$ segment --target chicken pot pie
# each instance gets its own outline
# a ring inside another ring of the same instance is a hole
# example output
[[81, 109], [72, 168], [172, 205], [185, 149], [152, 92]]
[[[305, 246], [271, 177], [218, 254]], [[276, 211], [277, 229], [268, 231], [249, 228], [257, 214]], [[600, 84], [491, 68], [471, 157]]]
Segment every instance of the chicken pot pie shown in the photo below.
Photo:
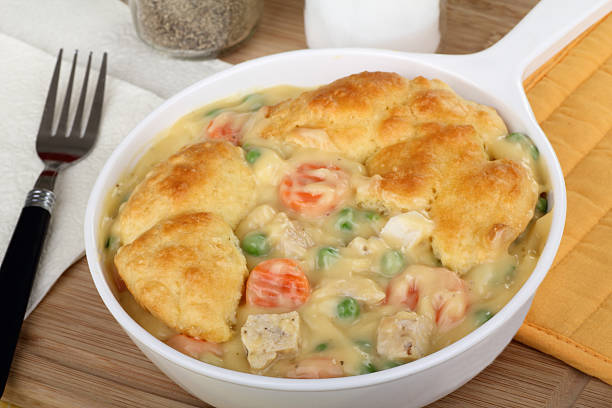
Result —
[[418, 77], [410, 80], [391, 72], [362, 72], [311, 90], [279, 87], [205, 106], [181, 118], [118, 184], [109, 196], [103, 225], [106, 267], [116, 283], [117, 295], [127, 311], [150, 332], [170, 346], [194, 358], [226, 368], [265, 375], [295, 378], [324, 378], [370, 373], [413, 361], [450, 344], [486, 322], [510, 300], [534, 268], [550, 227], [547, 198], [548, 182], [536, 147], [524, 133], [510, 132], [494, 109], [461, 98], [444, 82]]

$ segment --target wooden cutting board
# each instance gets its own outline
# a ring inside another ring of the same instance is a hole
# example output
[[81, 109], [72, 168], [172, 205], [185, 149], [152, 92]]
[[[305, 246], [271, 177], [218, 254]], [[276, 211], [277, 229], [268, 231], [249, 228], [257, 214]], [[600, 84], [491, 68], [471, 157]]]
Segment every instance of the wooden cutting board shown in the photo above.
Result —
[[[103, 305], [93, 285], [85, 259], [81, 259], [68, 270], [25, 323], [3, 400], [25, 408], [44, 407], [58, 408], [75, 407], [205, 407], [209, 406], [187, 394], [167, 378], [136, 348]], [[582, 373], [554, 358], [513, 341], [491, 366], [457, 391], [435, 403], [430, 407], [571, 407], [612, 407], [612, 387]], [[517, 23], [537, 1], [533, 0], [447, 0], [447, 32], [440, 49], [447, 53], [469, 53], [485, 48], [499, 39]], [[245, 46], [223, 57], [227, 62], [236, 63], [261, 56], [305, 47], [302, 16], [303, 0], [265, 0], [264, 16], [257, 32]]]

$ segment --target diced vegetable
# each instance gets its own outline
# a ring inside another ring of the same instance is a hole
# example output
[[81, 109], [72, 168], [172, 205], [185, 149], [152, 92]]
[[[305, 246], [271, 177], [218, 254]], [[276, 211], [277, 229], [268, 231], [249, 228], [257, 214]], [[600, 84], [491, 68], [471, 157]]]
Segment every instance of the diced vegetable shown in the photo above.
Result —
[[403, 364], [393, 361], [388, 361], [384, 363], [384, 368], [387, 369], [397, 367]]
[[315, 351], [317, 352], [321, 352], [327, 349], [328, 348], [328, 344], [326, 343], [320, 343], [315, 347]]
[[115, 250], [117, 249], [119, 242], [119, 238], [115, 236], [111, 235], [107, 238], [105, 245], [105, 247], [106, 249]]
[[540, 152], [539, 154], [539, 150], [535, 145], [531, 144], [533, 145], [529, 146], [529, 152], [535, 161], [536, 160], [539, 158]]
[[204, 117], [214, 117], [216, 116], [224, 110], [221, 108], [215, 108], [205, 113]]
[[402, 271], [405, 265], [404, 257], [401, 252], [396, 250], [392, 250], [387, 252], [382, 256], [381, 261], [381, 270], [383, 275], [389, 277], [395, 276]]
[[547, 212], [548, 204], [547, 198], [544, 196], [540, 196], [536, 204], [536, 210], [542, 213], [546, 213]]
[[338, 213], [338, 217], [336, 223], [336, 228], [346, 231], [352, 231], [355, 226], [355, 211], [351, 208], [344, 208]]
[[507, 270], [504, 276], [504, 283], [509, 284], [507, 283], [511, 283], [514, 279], [516, 274], [516, 267], [515, 265], [511, 265]]
[[294, 310], [306, 302], [310, 294], [310, 287], [308, 279], [296, 261], [285, 258], [277, 258], [264, 261], [258, 264], [251, 272], [246, 284], [246, 304], [263, 307], [280, 308]]
[[338, 250], [332, 247], [323, 247], [318, 251], [317, 258], [317, 269], [327, 269], [337, 261], [340, 256]]
[[362, 365], [360, 372], [360, 374], [364, 374], [373, 373], [377, 371], [378, 371], [374, 365], [370, 362], [367, 362]]
[[249, 109], [253, 111], [257, 110], [263, 106], [263, 97], [262, 95], [258, 93], [248, 95], [242, 100], [241, 104], [250, 104]]
[[364, 214], [367, 219], [371, 221], [377, 221], [381, 218], [379, 213], [372, 211], [366, 211]]
[[479, 326], [483, 324], [495, 315], [495, 314], [488, 310], [484, 309], [481, 309], [475, 312], [475, 318], [476, 322]]
[[360, 307], [358, 302], [354, 298], [350, 297], [345, 297], [338, 303], [337, 308], [337, 315], [340, 319], [345, 320], [350, 320], [348, 321], [355, 320], [359, 316], [360, 312]]
[[252, 114], [248, 113], [240, 113], [228, 111], [225, 111], [216, 116], [209, 123], [206, 130], [206, 136], [210, 139], [227, 141], [235, 145], [239, 145], [242, 137], [244, 126]]
[[349, 176], [345, 171], [336, 166], [332, 165], [309, 163], [303, 163], [294, 172], [285, 176], [279, 187], [279, 196], [282, 203], [288, 208], [303, 215], [311, 217], [317, 217], [331, 213], [336, 207], [342, 203], [349, 192]]
[[259, 233], [250, 233], [245, 236], [242, 241], [241, 246], [244, 252], [250, 255], [255, 256], [263, 256], [267, 255], [270, 251], [270, 246], [267, 239], [266, 235]]
[[537, 160], [539, 157], [539, 151], [537, 147], [536, 147], [528, 136], [522, 133], [518, 132], [514, 132], [506, 135], [506, 140], [511, 142], [518, 143], [522, 144], [528, 151], [534, 160]]
[[261, 151], [255, 148], [248, 150], [245, 156], [247, 162], [251, 164], [255, 163], [255, 162], [261, 155]]
[[522, 143], [525, 141], [526, 137], [527, 136], [522, 133], [518, 132], [515, 132], [508, 134], [506, 137], [507, 140], [511, 142], [518, 142]]

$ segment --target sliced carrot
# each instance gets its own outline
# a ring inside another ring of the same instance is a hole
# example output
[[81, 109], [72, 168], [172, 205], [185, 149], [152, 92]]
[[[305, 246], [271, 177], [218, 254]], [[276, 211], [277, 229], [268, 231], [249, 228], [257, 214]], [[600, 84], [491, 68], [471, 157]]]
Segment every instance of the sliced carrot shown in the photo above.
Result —
[[286, 373], [286, 377], [290, 378], [311, 379], [331, 378], [344, 376], [344, 371], [341, 365], [336, 359], [328, 357], [312, 357], [300, 361]]
[[315, 217], [328, 214], [338, 207], [349, 192], [349, 177], [347, 173], [338, 167], [333, 165], [310, 163], [303, 163], [294, 172], [284, 177], [279, 187], [279, 196], [283, 204], [289, 209], [306, 216]]
[[226, 140], [235, 145], [238, 145], [241, 140], [243, 128], [250, 114], [240, 114], [233, 112], [223, 112], [216, 117], [208, 124], [207, 131], [207, 136], [212, 139]]
[[291, 310], [296, 309], [307, 301], [310, 294], [310, 287], [308, 279], [296, 261], [284, 258], [277, 258], [264, 261], [258, 264], [251, 272], [246, 284], [246, 303], [252, 305], [269, 308], [281, 308]]
[[166, 341], [169, 346], [177, 350], [194, 358], [198, 359], [203, 355], [207, 353], [211, 353], [221, 357], [223, 356], [223, 348], [217, 343], [210, 342], [193, 338], [182, 334], [176, 334]]

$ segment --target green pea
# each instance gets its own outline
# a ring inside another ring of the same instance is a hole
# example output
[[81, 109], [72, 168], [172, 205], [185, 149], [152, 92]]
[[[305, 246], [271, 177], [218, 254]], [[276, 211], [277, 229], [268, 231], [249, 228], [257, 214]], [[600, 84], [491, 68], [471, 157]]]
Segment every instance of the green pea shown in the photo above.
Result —
[[242, 101], [241, 103], [246, 104], [251, 104], [250, 109], [253, 111], [260, 109], [263, 105], [263, 98], [261, 94], [255, 93], [253, 94], [247, 95]]
[[505, 276], [504, 278], [506, 283], [510, 283], [514, 280], [516, 273], [516, 267], [515, 265], [511, 265], [506, 272]]
[[378, 371], [374, 365], [370, 362], [369, 362], [362, 364], [360, 372], [360, 374], [364, 374], [373, 373], [377, 371]]
[[336, 222], [336, 228], [346, 231], [352, 231], [355, 225], [354, 218], [355, 220], [355, 211], [351, 208], [343, 208], [338, 214], [338, 218]]
[[484, 309], [482, 309], [475, 312], [475, 318], [476, 322], [479, 326], [483, 324], [495, 315], [491, 311]]
[[397, 367], [403, 364], [393, 361], [387, 361], [384, 365], [384, 367], [385, 369]]
[[251, 164], [253, 164], [261, 155], [261, 151], [257, 149], [250, 149], [252, 150], [248, 150], [245, 156], [247, 162]]
[[[532, 157], [534, 160], [538, 160], [540, 153], [539, 154], [539, 150], [536, 145], [531, 144], [529, 147], [529, 152]], [[530, 143], [532, 143], [531, 141]]]
[[511, 133], [506, 136], [506, 140], [510, 141], [511, 142], [518, 142], [523, 143], [526, 139], [526, 135], [522, 133], [518, 132], [515, 132]]
[[542, 213], [546, 213], [547, 212], [548, 204], [547, 199], [548, 198], [540, 196], [542, 197], [539, 197], [536, 206], [536, 210]]
[[328, 344], [326, 343], [320, 343], [315, 347], [315, 351], [317, 352], [321, 352], [327, 349], [328, 348]]
[[216, 116], [223, 111], [223, 108], [216, 108], [206, 112], [204, 116], [207, 117], [214, 117]]
[[402, 271], [405, 265], [405, 261], [402, 253], [396, 250], [392, 250], [387, 252], [382, 256], [381, 261], [381, 266], [382, 274], [388, 277], [392, 277]]
[[269, 244], [265, 235], [260, 233], [252, 233], [245, 236], [242, 241], [241, 246], [244, 252], [250, 255], [257, 256], [263, 256], [268, 254], [270, 250]]
[[118, 245], [119, 241], [118, 237], [116, 237], [112, 235], [110, 235], [107, 239], [105, 244], [105, 248], [108, 249], [116, 249], [116, 248]]
[[346, 297], [340, 301], [337, 306], [337, 315], [340, 319], [345, 320], [354, 320], [359, 316], [360, 312], [360, 308], [358, 302], [354, 298], [350, 297]]
[[520, 143], [527, 148], [530, 154], [534, 160], [538, 159], [540, 154], [538, 148], [536, 147], [528, 136], [522, 133], [518, 132], [514, 132], [506, 135], [506, 140], [511, 142]]
[[337, 249], [332, 247], [324, 247], [319, 250], [317, 256], [317, 265], [318, 269], [327, 269], [337, 261], [340, 255]]
[[380, 219], [380, 215], [376, 212], [372, 211], [367, 211], [365, 214], [365, 216], [368, 220], [373, 221], [377, 221]]

